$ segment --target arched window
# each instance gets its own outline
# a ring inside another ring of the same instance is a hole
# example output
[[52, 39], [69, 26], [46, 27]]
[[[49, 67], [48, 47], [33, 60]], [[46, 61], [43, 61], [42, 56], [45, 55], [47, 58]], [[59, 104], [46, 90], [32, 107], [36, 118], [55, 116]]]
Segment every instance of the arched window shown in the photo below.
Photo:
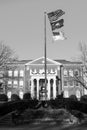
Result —
[[19, 96], [22, 100], [23, 98], [23, 91], [19, 91]]
[[77, 90], [76, 93], [76, 97], [79, 98], [81, 97], [80, 90]]
[[67, 98], [69, 97], [69, 93], [68, 90], [65, 90], [64, 93], [64, 97]]
[[8, 91], [7, 94], [8, 98], [11, 98], [11, 91]]

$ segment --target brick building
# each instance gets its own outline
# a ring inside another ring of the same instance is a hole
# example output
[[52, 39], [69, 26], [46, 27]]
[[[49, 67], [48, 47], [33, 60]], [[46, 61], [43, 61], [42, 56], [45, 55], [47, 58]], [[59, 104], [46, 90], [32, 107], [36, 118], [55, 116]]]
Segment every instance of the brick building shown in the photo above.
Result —
[[46, 90], [44, 86], [45, 82], [44, 75], [45, 75], [44, 66], [44, 57], [39, 58], [34, 60], [26, 60], [18, 61], [10, 65], [12, 66], [16, 65], [16, 67], [11, 69], [7, 71], [5, 75], [3, 75], [3, 71], [1, 71], [0, 76], [0, 83], [2, 83], [1, 88], [0, 87], [1, 91], [0, 92], [3, 93], [3, 92], [7, 94], [8, 98], [10, 98], [13, 93], [19, 94], [20, 98], [23, 98], [23, 94], [27, 92], [30, 92], [32, 98], [36, 98], [39, 100], [45, 100], [45, 99], [49, 100], [53, 98], [53, 99], [57, 98], [55, 97], [62, 92], [64, 93], [64, 97], [68, 97], [71, 95], [76, 95], [79, 99], [82, 95], [87, 94], [87, 90], [83, 88], [83, 86], [75, 80], [75, 75], [79, 77], [81, 79], [83, 79], [83, 67], [81, 62], [74, 62], [63, 60], [52, 60], [48, 58], [47, 59], [47, 86]]

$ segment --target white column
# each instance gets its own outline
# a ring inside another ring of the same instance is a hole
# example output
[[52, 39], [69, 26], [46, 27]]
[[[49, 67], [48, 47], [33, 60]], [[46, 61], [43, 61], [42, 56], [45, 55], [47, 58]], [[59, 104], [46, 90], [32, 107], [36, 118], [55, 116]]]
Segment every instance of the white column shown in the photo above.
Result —
[[47, 97], [49, 101], [50, 99], [50, 79], [48, 77], [48, 82], [47, 89], [48, 93], [47, 91]]
[[53, 81], [54, 79], [53, 84], [53, 99], [57, 98], [56, 97], [56, 79], [54, 77]]
[[34, 95], [34, 86], [33, 79], [31, 79], [31, 96], [33, 99]]
[[39, 99], [39, 79], [37, 77], [37, 99]]

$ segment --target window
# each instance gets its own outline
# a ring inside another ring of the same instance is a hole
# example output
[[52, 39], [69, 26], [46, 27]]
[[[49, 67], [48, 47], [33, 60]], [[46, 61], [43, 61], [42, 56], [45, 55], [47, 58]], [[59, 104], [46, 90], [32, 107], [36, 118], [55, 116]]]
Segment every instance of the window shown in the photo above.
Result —
[[68, 82], [66, 81], [64, 81], [64, 86], [68, 86]]
[[8, 85], [11, 85], [12, 83], [12, 81], [10, 79], [8, 82]]
[[22, 70], [20, 70], [20, 76], [23, 77], [24, 75], [24, 71]]
[[19, 85], [22, 86], [23, 86], [23, 82], [24, 81], [20, 80]]
[[73, 77], [73, 70], [69, 70], [69, 76]]
[[18, 75], [18, 70], [15, 70], [14, 73], [14, 77], [17, 77]]
[[67, 90], [65, 90], [64, 93], [64, 97], [67, 98], [69, 97], [69, 94]]
[[78, 89], [76, 92], [76, 97], [79, 98], [80, 98], [81, 94], [80, 96], [80, 91]]
[[23, 98], [23, 92], [21, 90], [19, 93], [19, 96], [22, 100]]
[[64, 71], [64, 76], [68, 76], [68, 72], [65, 68]]
[[17, 88], [18, 83], [19, 82], [15, 80], [13, 83], [13, 87], [16, 88]]
[[73, 86], [73, 81], [71, 81], [69, 82], [70, 86]]
[[75, 70], [74, 74], [75, 76], [79, 76], [79, 71], [77, 70]]
[[18, 83], [15, 79], [14, 84], [15, 85], [19, 84]]
[[75, 85], [75, 86], [79, 86], [79, 84], [76, 80]]
[[87, 95], [87, 89], [84, 89], [84, 95]]
[[8, 72], [8, 76], [12, 76], [12, 71], [10, 69]]
[[8, 98], [11, 98], [11, 91], [8, 91], [7, 94]]

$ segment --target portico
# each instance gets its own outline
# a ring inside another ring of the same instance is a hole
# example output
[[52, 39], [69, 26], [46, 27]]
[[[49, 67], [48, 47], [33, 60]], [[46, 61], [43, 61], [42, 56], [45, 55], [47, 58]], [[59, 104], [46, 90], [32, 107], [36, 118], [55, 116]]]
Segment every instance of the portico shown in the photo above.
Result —
[[52, 60], [51, 60], [47, 58], [47, 85], [45, 88], [45, 77], [44, 62], [44, 58], [45, 57], [41, 58], [26, 64], [27, 74], [28, 75], [29, 75], [27, 79], [29, 82], [29, 86], [28, 86], [30, 89], [31, 97], [34, 98], [38, 99], [39, 100], [46, 100], [55, 99], [56, 97], [60, 92], [59, 93], [60, 89], [60, 82], [59, 80], [58, 82], [56, 77], [60, 78], [60, 66], [61, 64]]

